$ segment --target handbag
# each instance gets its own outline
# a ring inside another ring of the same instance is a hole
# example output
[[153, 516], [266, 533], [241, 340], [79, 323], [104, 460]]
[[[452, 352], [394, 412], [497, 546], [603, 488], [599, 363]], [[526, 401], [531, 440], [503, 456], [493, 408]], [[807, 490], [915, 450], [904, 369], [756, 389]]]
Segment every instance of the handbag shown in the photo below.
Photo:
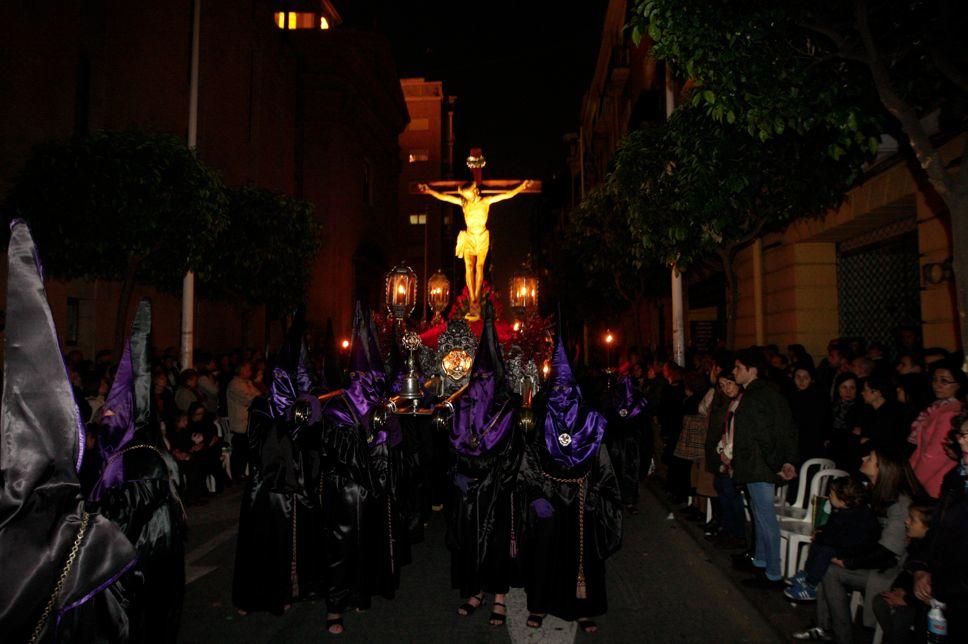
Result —
[[697, 414], [683, 415], [682, 429], [673, 455], [684, 460], [696, 461], [704, 456], [705, 442], [708, 426], [708, 416]]

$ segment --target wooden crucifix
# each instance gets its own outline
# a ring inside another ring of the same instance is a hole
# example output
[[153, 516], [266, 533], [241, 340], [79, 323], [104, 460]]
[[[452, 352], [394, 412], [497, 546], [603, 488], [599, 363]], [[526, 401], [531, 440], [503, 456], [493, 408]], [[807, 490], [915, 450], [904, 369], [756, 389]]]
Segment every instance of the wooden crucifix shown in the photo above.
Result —
[[482, 171], [486, 161], [480, 148], [472, 148], [466, 162], [473, 175], [473, 181], [468, 185], [464, 182], [453, 180], [442, 180], [416, 184], [416, 191], [445, 202], [460, 206], [463, 212], [466, 228], [459, 233], [454, 254], [465, 261], [465, 276], [469, 297], [469, 310], [465, 317], [470, 321], [480, 320], [481, 310], [480, 300], [484, 274], [484, 266], [489, 247], [489, 232], [486, 226], [491, 204], [512, 198], [521, 193], [541, 193], [541, 182], [532, 180], [482, 180]]

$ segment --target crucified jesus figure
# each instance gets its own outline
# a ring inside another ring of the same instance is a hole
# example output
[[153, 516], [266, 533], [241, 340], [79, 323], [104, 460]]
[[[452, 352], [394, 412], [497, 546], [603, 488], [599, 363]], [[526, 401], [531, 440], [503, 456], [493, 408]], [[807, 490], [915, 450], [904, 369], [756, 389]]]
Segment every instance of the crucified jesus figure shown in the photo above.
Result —
[[480, 318], [480, 300], [484, 274], [484, 266], [489, 247], [489, 232], [486, 226], [490, 207], [492, 203], [512, 198], [532, 185], [531, 180], [525, 180], [515, 188], [505, 192], [486, 196], [482, 196], [476, 182], [471, 183], [468, 187], [462, 188], [454, 195], [438, 192], [432, 189], [426, 184], [418, 184], [417, 189], [421, 192], [442, 201], [460, 206], [463, 211], [466, 229], [460, 232], [457, 239], [455, 256], [463, 259], [465, 264], [465, 278], [469, 295], [469, 311], [465, 318], [472, 321]]

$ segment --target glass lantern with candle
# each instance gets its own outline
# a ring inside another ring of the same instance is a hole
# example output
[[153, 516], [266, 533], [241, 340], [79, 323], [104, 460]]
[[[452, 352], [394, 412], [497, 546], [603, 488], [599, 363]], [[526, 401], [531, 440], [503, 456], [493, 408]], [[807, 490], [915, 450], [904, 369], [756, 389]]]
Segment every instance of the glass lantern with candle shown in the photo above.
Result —
[[390, 270], [386, 277], [386, 287], [385, 302], [390, 314], [400, 322], [406, 319], [413, 311], [417, 301], [417, 277], [415, 272], [403, 263]]
[[442, 314], [450, 302], [450, 297], [451, 285], [450, 281], [442, 271], [438, 270], [435, 274], [430, 277], [427, 283], [429, 304], [434, 313], [432, 324], [439, 324], [442, 320]]
[[509, 289], [510, 306], [518, 320], [522, 320], [537, 311], [538, 301], [538, 279], [529, 271], [521, 270], [515, 272], [510, 280]]

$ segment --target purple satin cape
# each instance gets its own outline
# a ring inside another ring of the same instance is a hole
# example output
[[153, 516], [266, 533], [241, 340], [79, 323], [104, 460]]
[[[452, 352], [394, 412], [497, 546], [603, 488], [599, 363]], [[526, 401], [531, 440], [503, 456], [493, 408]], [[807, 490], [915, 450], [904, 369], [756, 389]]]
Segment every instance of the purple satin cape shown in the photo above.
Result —
[[[548, 398], [544, 427], [545, 443], [550, 456], [559, 464], [568, 469], [582, 466], [597, 454], [603, 437], [607, 421], [600, 413], [586, 408], [582, 403], [582, 394], [577, 384], [563, 346], [560, 337], [552, 361], [553, 372], [551, 392]], [[567, 434], [570, 440], [562, 441], [561, 436]]]
[[512, 425], [514, 410], [507, 396], [502, 404], [494, 400], [497, 387], [496, 374], [491, 371], [476, 373], [471, 380], [467, 389], [458, 400], [450, 440], [451, 444], [455, 451], [466, 456], [479, 456], [490, 451], [502, 440]]
[[640, 393], [635, 390], [633, 381], [630, 376], [622, 376], [616, 384], [615, 398], [613, 400], [613, 406], [616, 413], [625, 420], [630, 420], [637, 417], [645, 411], [647, 407], [647, 401]]

